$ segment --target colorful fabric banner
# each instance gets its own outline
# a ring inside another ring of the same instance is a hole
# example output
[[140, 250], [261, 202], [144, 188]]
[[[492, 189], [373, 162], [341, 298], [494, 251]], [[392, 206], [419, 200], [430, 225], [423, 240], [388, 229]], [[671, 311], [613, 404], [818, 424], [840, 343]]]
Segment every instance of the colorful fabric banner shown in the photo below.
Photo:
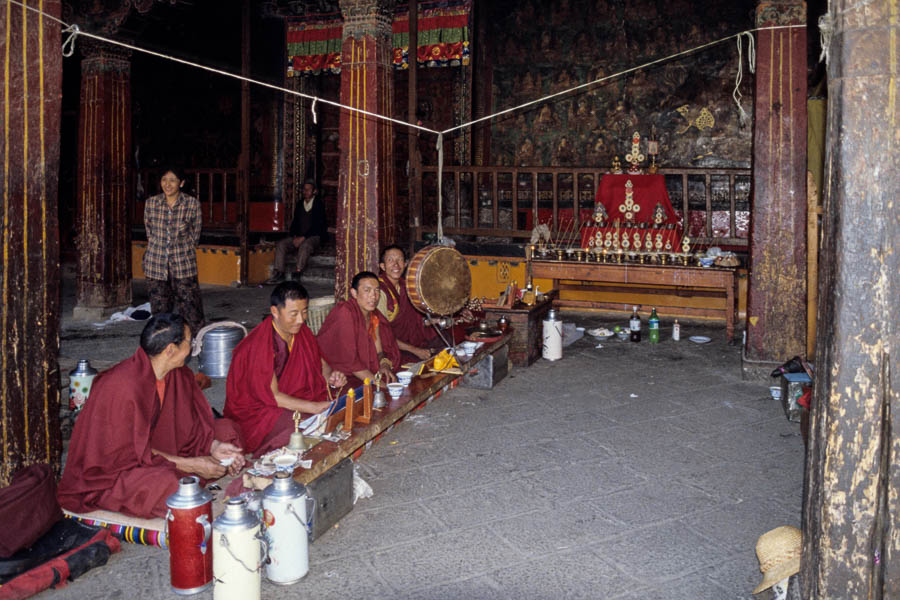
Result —
[[[470, 53], [469, 31], [471, 15], [471, 0], [435, 0], [419, 3], [417, 63], [428, 67], [469, 65]], [[341, 68], [341, 52], [343, 20], [339, 14], [326, 14], [286, 20], [287, 68], [289, 77], [304, 74], [314, 75], [323, 72], [339, 73]], [[395, 69], [408, 69], [409, 33], [408, 4], [401, 4], [396, 7], [392, 26], [393, 44], [393, 56], [392, 63]]]
[[289, 19], [286, 23], [286, 42], [288, 58], [287, 68], [289, 77], [300, 74], [314, 75], [323, 72], [339, 73], [341, 68], [341, 52], [343, 21], [339, 14], [303, 18], [303, 20]]
[[[457, 66], [469, 64], [469, 30], [471, 11], [471, 0], [420, 2], [417, 21], [418, 37], [417, 62], [428, 67], [439, 66]], [[404, 4], [396, 8], [392, 26], [394, 51], [393, 66], [398, 69], [408, 69], [409, 33], [408, 5]]]

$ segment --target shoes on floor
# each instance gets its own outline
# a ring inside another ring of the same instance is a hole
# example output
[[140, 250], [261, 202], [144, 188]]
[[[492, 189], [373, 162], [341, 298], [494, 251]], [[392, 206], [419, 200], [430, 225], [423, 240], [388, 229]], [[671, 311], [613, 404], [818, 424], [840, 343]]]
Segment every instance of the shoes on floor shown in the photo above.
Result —
[[284, 273], [280, 272], [275, 272], [272, 277], [271, 277], [264, 282], [265, 285], [276, 285], [284, 281], [285, 281], [285, 277]]

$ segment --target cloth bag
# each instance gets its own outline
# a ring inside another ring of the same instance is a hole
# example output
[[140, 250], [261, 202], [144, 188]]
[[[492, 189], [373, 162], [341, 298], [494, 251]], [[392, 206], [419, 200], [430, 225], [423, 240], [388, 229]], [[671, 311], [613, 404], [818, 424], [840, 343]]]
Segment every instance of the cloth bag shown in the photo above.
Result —
[[10, 485], [0, 489], [0, 523], [12, 524], [17, 523], [15, 527], [0, 527], [0, 558], [8, 558], [20, 550], [30, 546], [50, 529], [63, 516], [56, 495], [56, 481], [50, 466], [46, 464], [33, 464], [18, 471], [13, 475]]

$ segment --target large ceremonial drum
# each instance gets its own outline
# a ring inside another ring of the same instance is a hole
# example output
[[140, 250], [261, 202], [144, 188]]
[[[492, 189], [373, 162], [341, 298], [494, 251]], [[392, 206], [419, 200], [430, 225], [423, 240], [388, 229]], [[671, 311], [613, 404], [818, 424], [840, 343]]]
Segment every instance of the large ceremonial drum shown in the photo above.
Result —
[[471, 275], [467, 261], [456, 249], [445, 246], [432, 245], [424, 248], [414, 255], [408, 266], [406, 278], [406, 288], [409, 299], [415, 308], [422, 312], [433, 315], [451, 315], [462, 309], [468, 300], [471, 290]]
[[167, 499], [166, 527], [170, 557], [170, 573], [172, 590], [177, 594], [186, 595], [197, 593], [206, 589], [213, 583], [213, 566], [211, 541], [212, 525], [212, 495], [200, 486], [198, 478], [194, 476], [180, 478], [178, 491]]

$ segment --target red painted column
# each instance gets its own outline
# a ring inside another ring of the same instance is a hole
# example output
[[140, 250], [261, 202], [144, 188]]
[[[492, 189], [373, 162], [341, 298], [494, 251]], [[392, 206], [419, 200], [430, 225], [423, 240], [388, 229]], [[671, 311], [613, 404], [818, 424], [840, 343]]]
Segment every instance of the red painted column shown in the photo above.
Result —
[[[393, 137], [391, 124], [353, 111], [342, 110], [340, 117], [341, 164], [339, 178], [336, 247], [335, 297], [340, 300], [347, 298], [350, 282], [356, 273], [363, 270], [377, 271], [380, 248], [396, 241], [396, 216], [395, 183], [393, 177]], [[391, 26], [393, 11], [393, 0], [340, 0], [344, 21], [341, 76], [341, 104], [392, 117], [393, 75], [390, 64], [392, 49]]]
[[[746, 355], [751, 360], [783, 362], [792, 356], [805, 354], [806, 326], [806, 144], [807, 126], [806, 109], [807, 93], [806, 4], [797, 0], [760, 2], [757, 11], [757, 27], [797, 25], [801, 27], [757, 31], [755, 90], [752, 223]], [[744, 363], [745, 374], [760, 364]]]
[[[60, 24], [16, 4], [0, 4], [0, 60], [4, 66], [0, 91], [0, 191], [0, 341], [0, 486], [8, 485], [11, 474], [32, 463], [47, 463], [58, 470], [60, 457], [58, 339], [59, 313], [59, 262], [57, 193], [59, 162], [62, 66]], [[60, 0], [25, 1], [26, 5], [58, 18], [62, 15]]]
[[79, 126], [76, 223], [78, 256], [76, 279], [75, 319], [96, 319], [131, 303], [131, 254], [127, 212], [127, 200], [130, 189], [132, 143], [131, 134], [130, 52], [105, 44], [81, 38], [78, 45], [83, 53]]

